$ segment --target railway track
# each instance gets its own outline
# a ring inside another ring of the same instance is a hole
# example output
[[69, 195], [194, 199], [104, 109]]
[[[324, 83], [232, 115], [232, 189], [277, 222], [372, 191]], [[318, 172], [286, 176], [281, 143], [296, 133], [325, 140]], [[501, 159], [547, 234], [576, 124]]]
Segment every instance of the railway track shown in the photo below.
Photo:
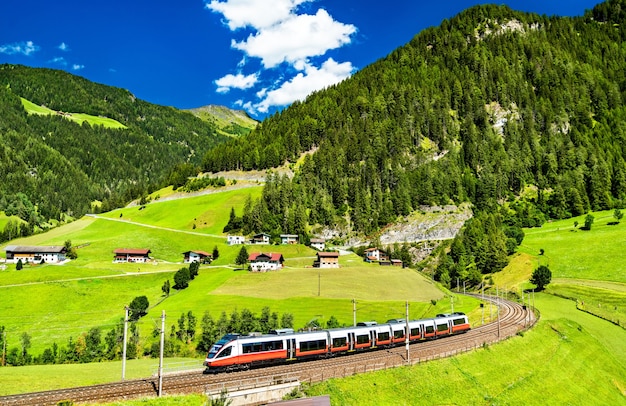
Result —
[[[485, 301], [491, 301], [498, 305], [500, 312], [499, 320], [474, 328], [466, 333], [437, 340], [427, 341], [411, 344], [409, 348], [409, 359], [404, 345], [382, 350], [372, 351], [311, 361], [307, 361], [236, 372], [211, 375], [205, 375], [198, 372], [190, 372], [163, 376], [162, 394], [213, 393], [226, 389], [230, 392], [239, 390], [297, 381], [315, 383], [328, 379], [342, 377], [405, 365], [418, 363], [455, 355], [506, 339], [533, 325], [536, 321], [534, 313], [516, 302], [485, 297]], [[65, 400], [70, 400], [76, 403], [115, 401], [140, 397], [156, 396], [158, 392], [158, 376], [150, 378], [58, 390], [29, 393], [0, 397], [0, 405], [53, 405]]]

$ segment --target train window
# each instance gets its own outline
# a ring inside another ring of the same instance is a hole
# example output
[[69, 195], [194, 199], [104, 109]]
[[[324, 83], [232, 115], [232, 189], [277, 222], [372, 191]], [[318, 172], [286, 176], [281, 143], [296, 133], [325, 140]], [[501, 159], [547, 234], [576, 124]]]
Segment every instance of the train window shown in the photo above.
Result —
[[426, 326], [425, 328], [425, 332], [428, 334], [430, 334], [434, 333], [434, 327], [430, 326]]
[[458, 325], [465, 324], [465, 319], [463, 318], [453, 319], [453, 323], [456, 327]]
[[393, 332], [394, 334], [394, 339], [398, 339], [404, 337], [404, 330], [397, 330]]
[[420, 330], [418, 326], [417, 328], [412, 328], [410, 331], [410, 335], [412, 336], [416, 336], [420, 334]]
[[437, 326], [437, 330], [438, 332], [447, 331], [449, 328], [447, 324], [440, 324], [438, 325]]
[[379, 341], [383, 341], [388, 340], [390, 336], [389, 332], [383, 332], [378, 334], [378, 339]]
[[326, 347], [326, 340], [321, 339], [323, 340], [308, 341], [304, 341], [300, 343], [300, 352], [314, 351], [327, 348]]
[[333, 347], [342, 347], [346, 345], [347, 344], [347, 340], [346, 337], [341, 337], [337, 338], [333, 338], [333, 342], [332, 343]]
[[355, 338], [357, 339], [357, 344], [360, 344], [369, 343], [369, 335], [359, 335]]
[[277, 341], [272, 341], [263, 343], [263, 347], [262, 351], [269, 351], [283, 349], [283, 341], [281, 340], [275, 340]]
[[233, 346], [230, 346], [226, 348], [221, 352], [217, 355], [217, 358], [221, 358], [223, 357], [230, 356], [231, 355], [232, 347]]

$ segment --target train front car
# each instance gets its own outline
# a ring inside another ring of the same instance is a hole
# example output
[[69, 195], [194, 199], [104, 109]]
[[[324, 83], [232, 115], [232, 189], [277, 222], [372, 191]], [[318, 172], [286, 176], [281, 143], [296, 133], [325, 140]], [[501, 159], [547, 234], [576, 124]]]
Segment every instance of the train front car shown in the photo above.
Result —
[[214, 372], [223, 369], [228, 365], [232, 365], [237, 346], [235, 344], [240, 335], [234, 334], [228, 334], [223, 337], [211, 347], [203, 364], [206, 368], [205, 373]]

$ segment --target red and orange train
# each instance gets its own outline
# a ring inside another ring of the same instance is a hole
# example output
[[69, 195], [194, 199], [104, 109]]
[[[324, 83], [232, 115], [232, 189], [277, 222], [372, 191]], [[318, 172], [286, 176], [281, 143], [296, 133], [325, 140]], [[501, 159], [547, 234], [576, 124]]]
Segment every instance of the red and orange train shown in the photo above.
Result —
[[468, 331], [470, 326], [467, 316], [463, 313], [458, 312], [450, 314], [439, 314], [434, 318], [409, 321], [408, 326], [404, 319], [390, 320], [386, 323], [366, 322], [353, 327], [340, 328], [296, 333], [291, 329], [274, 330], [270, 334], [242, 336], [235, 334], [226, 335], [213, 345], [208, 354], [204, 363], [207, 372], [229, 371], [253, 367], [313, 358], [318, 358], [389, 347], [405, 343], [408, 335], [409, 342], [432, 339]]

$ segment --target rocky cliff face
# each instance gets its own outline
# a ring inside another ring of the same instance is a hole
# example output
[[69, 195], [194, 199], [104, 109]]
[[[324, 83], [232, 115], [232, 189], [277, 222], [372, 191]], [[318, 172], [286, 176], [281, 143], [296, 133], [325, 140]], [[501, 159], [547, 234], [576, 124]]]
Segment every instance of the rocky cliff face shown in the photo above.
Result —
[[468, 203], [460, 206], [449, 205], [445, 206], [423, 206], [417, 211], [382, 230], [377, 236], [351, 236], [347, 226], [343, 227], [327, 228], [322, 231], [321, 236], [327, 239], [342, 239], [344, 247], [351, 247], [367, 245], [374, 240], [378, 240], [382, 246], [407, 243], [413, 244], [429, 242], [423, 245], [428, 253], [437, 245], [431, 243], [454, 238], [467, 220], [472, 217], [472, 211]]

